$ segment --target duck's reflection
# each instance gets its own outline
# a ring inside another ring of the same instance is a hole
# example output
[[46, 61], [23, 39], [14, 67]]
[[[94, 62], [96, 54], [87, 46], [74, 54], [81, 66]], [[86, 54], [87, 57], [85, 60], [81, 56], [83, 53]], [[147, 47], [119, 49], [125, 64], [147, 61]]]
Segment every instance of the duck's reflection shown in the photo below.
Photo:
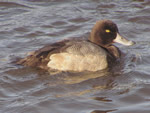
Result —
[[112, 110], [95, 110], [90, 113], [107, 113], [112, 112], [118, 110], [116, 109]]
[[71, 76], [66, 76], [64, 79], [65, 84], [76, 84], [86, 81], [93, 79], [100, 78], [98, 77], [103, 77], [109, 75], [109, 74], [108, 70], [104, 70], [102, 71], [94, 72], [90, 72], [76, 73], [71, 73], [70, 72]]
[[61, 75], [61, 81], [63, 81], [63, 85], [62, 83], [61, 86], [64, 85], [64, 86], [68, 93], [62, 94], [57, 94], [56, 97], [60, 97], [75, 96], [80, 96], [88, 94], [93, 94], [102, 90], [107, 89], [111, 89], [117, 85], [114, 80], [115, 80], [115, 77], [120, 75], [121, 73], [117, 72], [117, 74], [115, 73], [113, 73], [108, 70], [105, 70], [101, 71], [93, 73], [89, 72], [77, 73], [66, 73], [66, 72]]

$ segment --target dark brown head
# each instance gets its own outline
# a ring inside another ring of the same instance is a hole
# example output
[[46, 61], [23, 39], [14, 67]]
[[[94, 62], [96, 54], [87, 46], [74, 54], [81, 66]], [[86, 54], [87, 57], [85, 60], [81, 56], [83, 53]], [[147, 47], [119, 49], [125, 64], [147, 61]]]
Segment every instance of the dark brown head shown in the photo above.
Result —
[[116, 42], [120, 43], [124, 45], [132, 45], [135, 43], [131, 41], [129, 41], [126, 39], [120, 36], [119, 31], [117, 25], [113, 22], [109, 20], [100, 20], [99, 22], [98, 20], [92, 29], [89, 40], [94, 43], [101, 46], [106, 47], [113, 45], [111, 44], [115, 42]]

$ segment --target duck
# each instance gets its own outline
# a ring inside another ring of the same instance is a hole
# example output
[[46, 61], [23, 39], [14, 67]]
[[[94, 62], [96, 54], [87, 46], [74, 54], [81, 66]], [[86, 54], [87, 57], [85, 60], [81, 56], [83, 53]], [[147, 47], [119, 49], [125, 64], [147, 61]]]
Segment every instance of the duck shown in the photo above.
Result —
[[31, 67], [35, 67], [46, 70], [70, 71], [80, 72], [85, 71], [91, 71], [93, 72], [106, 69], [107, 68], [115, 61], [121, 57], [121, 52], [118, 47], [115, 46], [114, 43], [119, 43], [126, 46], [130, 46], [135, 44], [135, 42], [133, 41], [128, 40], [120, 35], [117, 25], [112, 21], [110, 20], [105, 19], [103, 20], [98, 20], [91, 30], [89, 38], [84, 40], [82, 39], [65, 39], [61, 41], [49, 44], [44, 47], [40, 49], [35, 51], [31, 54], [26, 57], [19, 60], [16, 63], [20, 65]]

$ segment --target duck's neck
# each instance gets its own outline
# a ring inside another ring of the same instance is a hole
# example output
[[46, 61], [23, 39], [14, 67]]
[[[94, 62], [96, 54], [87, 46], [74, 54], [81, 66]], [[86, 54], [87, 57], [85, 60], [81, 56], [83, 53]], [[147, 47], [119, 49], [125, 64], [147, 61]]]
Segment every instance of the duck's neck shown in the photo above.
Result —
[[121, 50], [120, 52], [119, 48], [115, 47], [117, 46], [111, 45], [104, 48], [115, 58], [120, 58], [121, 56]]

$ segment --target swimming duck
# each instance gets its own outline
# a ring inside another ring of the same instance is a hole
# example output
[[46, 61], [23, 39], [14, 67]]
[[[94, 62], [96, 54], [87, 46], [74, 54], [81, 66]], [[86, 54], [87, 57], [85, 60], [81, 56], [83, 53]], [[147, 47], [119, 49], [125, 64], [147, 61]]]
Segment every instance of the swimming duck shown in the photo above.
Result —
[[112, 44], [116, 42], [127, 46], [133, 45], [135, 43], [132, 41], [130, 41], [122, 37], [119, 33], [119, 31], [117, 25], [113, 22], [109, 20], [98, 20], [92, 29], [91, 33], [90, 34], [89, 39], [86, 40], [76, 39], [65, 40], [48, 45], [34, 52], [30, 55], [16, 62], [19, 64], [26, 66], [37, 67], [39, 68], [48, 70], [48, 69], [64, 71], [74, 71], [78, 72], [85, 71], [95, 71], [102, 70], [106, 68], [114, 61], [120, 58], [121, 56], [121, 52], [117, 47]]

